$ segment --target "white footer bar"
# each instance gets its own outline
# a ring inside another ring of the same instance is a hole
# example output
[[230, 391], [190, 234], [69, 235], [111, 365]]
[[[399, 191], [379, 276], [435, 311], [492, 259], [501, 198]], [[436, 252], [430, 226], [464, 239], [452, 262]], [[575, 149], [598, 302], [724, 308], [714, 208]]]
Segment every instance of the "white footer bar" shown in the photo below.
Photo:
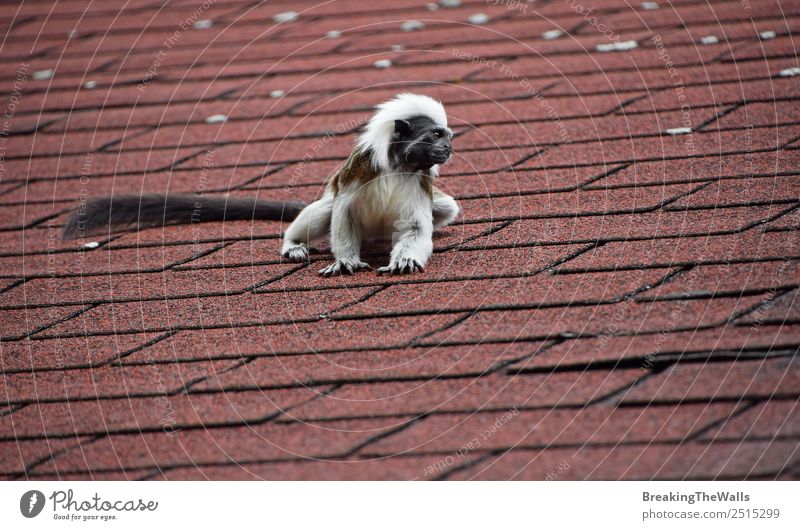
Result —
[[717, 528], [768, 529], [800, 528], [800, 489], [797, 482], [459, 482], [437, 483], [363, 482], [171, 482], [161, 483], [121, 482], [0, 482], [3, 528], [94, 528], [135, 529], [195, 525], [199, 528], [257, 524], [259, 528], [367, 529], [372, 530], [421, 528], [532, 529], [552, 524], [560, 528], [576, 528], [580, 524], [618, 529], [637, 528]]

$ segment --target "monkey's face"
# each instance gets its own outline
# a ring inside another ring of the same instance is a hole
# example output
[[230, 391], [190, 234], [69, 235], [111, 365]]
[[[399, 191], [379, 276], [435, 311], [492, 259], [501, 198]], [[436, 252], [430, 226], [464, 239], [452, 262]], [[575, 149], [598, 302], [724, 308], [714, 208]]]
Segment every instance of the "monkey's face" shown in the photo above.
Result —
[[414, 171], [425, 171], [436, 165], [445, 163], [449, 158], [452, 152], [451, 140], [453, 135], [449, 129], [438, 125], [428, 117], [421, 116], [403, 120], [395, 120], [395, 129], [393, 141], [390, 148], [390, 154], [397, 166]]

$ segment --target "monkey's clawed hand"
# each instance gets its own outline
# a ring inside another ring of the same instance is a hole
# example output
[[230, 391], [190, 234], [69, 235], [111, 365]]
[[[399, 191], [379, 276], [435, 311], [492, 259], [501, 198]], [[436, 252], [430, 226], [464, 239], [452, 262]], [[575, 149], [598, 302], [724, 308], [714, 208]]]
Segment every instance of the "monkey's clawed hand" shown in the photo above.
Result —
[[388, 266], [381, 267], [377, 269], [377, 274], [404, 274], [416, 272], [423, 272], [425, 267], [413, 258], [401, 258], [392, 261]]
[[286, 247], [282, 252], [282, 256], [287, 259], [294, 262], [300, 262], [304, 261], [308, 259], [309, 250], [306, 244], [302, 243], [298, 243], [298, 244]]
[[[338, 275], [351, 275], [360, 270], [372, 268], [368, 264], [358, 259], [340, 259], [318, 271], [321, 276], [328, 277]], [[424, 267], [416, 260], [412, 258], [401, 258], [385, 266], [377, 269], [377, 274], [391, 274], [396, 275], [407, 274], [417, 272], [424, 272]]]
[[344, 259], [337, 259], [335, 262], [319, 271], [322, 276], [328, 277], [336, 275], [350, 275], [361, 269], [370, 269], [371, 267], [366, 263], [356, 258], [350, 258]]

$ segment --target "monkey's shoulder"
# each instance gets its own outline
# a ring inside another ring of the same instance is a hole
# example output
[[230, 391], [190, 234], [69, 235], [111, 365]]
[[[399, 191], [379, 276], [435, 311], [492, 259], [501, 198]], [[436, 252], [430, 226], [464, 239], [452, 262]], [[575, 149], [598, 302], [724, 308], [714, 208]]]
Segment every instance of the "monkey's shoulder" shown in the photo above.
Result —
[[343, 165], [332, 175], [328, 185], [334, 195], [338, 195], [340, 191], [354, 185], [363, 185], [378, 177], [381, 173], [374, 168], [371, 162], [371, 153], [368, 151], [363, 151], [359, 149], [355, 149], [350, 155]]
[[376, 192], [381, 196], [388, 196], [408, 194], [414, 196], [416, 191], [421, 190], [427, 197], [432, 199], [435, 193], [442, 193], [433, 186], [434, 176], [429, 172], [422, 172], [412, 173], [400, 171], [390, 172], [382, 172], [374, 167], [371, 151], [355, 149], [344, 163], [331, 177], [328, 183], [327, 192], [335, 197], [347, 191], [352, 193], [359, 189], [370, 195]]

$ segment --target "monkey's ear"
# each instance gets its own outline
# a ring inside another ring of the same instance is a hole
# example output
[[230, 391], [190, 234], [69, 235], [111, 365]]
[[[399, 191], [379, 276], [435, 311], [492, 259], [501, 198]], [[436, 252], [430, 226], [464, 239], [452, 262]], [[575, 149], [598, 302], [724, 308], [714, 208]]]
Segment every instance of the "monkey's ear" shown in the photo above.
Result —
[[399, 119], [395, 121], [395, 137], [400, 138], [408, 137], [411, 133], [411, 124], [405, 120]]

